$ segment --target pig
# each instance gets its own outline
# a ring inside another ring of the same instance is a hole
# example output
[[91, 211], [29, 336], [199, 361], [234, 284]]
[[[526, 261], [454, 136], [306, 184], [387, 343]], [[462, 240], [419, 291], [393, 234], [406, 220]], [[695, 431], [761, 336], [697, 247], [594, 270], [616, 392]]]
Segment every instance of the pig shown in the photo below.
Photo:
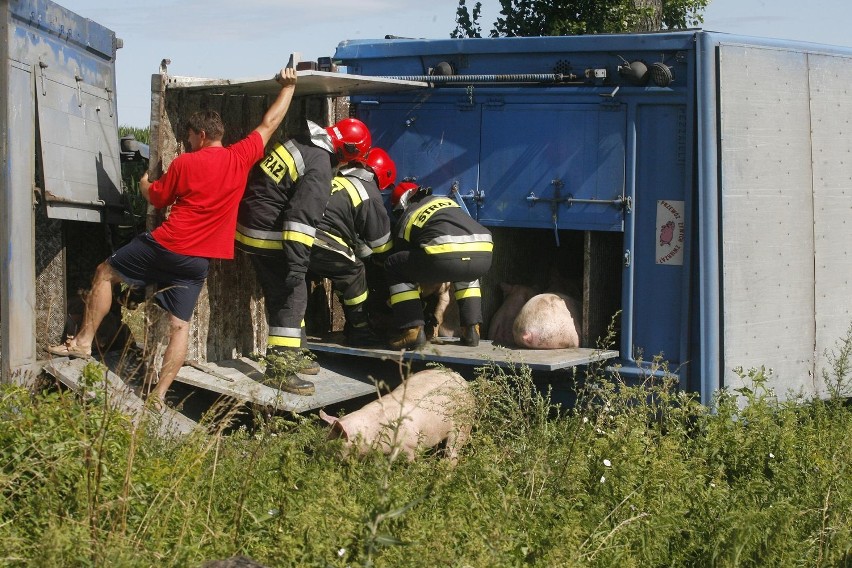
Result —
[[532, 297], [523, 307], [518, 314], [513, 325], [513, 335], [515, 343], [519, 346], [536, 349], [546, 349], [575, 348], [579, 347], [579, 332], [581, 325], [582, 309], [579, 303], [573, 297], [559, 293], [543, 293]]
[[393, 459], [402, 452], [410, 462], [414, 459], [419, 449], [433, 447], [445, 441], [446, 445], [445, 453], [454, 465], [457, 461], [459, 449], [469, 440], [471, 427], [470, 423], [473, 407], [473, 398], [467, 381], [458, 373], [445, 369], [429, 369], [412, 374], [392, 391], [341, 418], [331, 416], [320, 410], [319, 417], [331, 426], [329, 439], [340, 438], [344, 440], [344, 455], [364, 456], [373, 449], [378, 449]]
[[421, 295], [425, 302], [424, 314], [426, 323], [425, 328], [425, 333], [430, 340], [440, 337], [460, 337], [460, 322], [458, 306], [453, 294], [451, 283], [445, 282], [437, 284], [421, 284]]
[[488, 338], [497, 345], [510, 346], [514, 345], [514, 339], [512, 330], [515, 319], [525, 303], [537, 293], [535, 289], [529, 286], [500, 283], [503, 294], [503, 302], [491, 318], [488, 333]]

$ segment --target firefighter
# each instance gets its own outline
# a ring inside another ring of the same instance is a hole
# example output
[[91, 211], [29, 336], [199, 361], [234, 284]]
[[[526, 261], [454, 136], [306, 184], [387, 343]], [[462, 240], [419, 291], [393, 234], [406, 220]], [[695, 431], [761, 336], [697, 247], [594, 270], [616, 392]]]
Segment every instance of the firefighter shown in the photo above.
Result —
[[372, 255], [377, 258], [389, 251], [392, 246], [390, 220], [380, 192], [392, 186], [396, 178], [396, 166], [386, 151], [380, 148], [372, 148], [364, 160], [351, 162], [333, 179], [331, 194], [323, 217], [318, 226], [310, 258], [310, 270], [317, 275], [331, 279], [335, 293], [341, 301], [346, 321], [344, 331], [348, 345], [364, 347], [381, 343], [370, 327], [366, 305], [368, 294], [364, 259]]
[[[249, 253], [264, 295], [269, 329], [267, 343], [267, 365], [263, 382], [290, 393], [309, 396], [315, 393], [315, 385], [294, 373], [318, 374], [320, 366], [304, 353], [304, 319], [308, 296], [305, 278], [317, 227], [329, 199], [333, 172], [337, 165], [360, 158], [368, 151], [371, 144], [370, 132], [364, 123], [347, 117], [327, 129], [307, 120], [308, 133], [276, 144], [252, 170], [239, 210], [236, 234], [236, 248]], [[282, 359], [289, 364], [277, 364]]]
[[393, 211], [398, 220], [394, 228], [394, 248], [384, 264], [389, 287], [394, 323], [398, 331], [389, 340], [392, 349], [419, 349], [427, 343], [419, 284], [450, 282], [459, 307], [461, 330], [460, 345], [478, 346], [482, 319], [481, 293], [478, 279], [489, 270], [492, 259], [493, 244], [490, 232], [475, 221], [451, 198], [431, 195], [431, 189], [404, 180], [394, 188], [390, 200]]

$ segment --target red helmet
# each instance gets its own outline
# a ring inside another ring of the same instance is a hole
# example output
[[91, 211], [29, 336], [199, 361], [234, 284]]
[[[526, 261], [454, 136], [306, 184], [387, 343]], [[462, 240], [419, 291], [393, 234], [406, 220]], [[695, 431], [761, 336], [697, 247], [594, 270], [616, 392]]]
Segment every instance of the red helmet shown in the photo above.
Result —
[[377, 147], [373, 147], [366, 156], [365, 165], [373, 172], [376, 177], [376, 181], [379, 189], [384, 190], [395, 182], [397, 173], [395, 164], [386, 151]]
[[403, 181], [396, 185], [391, 194], [390, 199], [390, 204], [393, 209], [400, 209], [404, 210], [407, 207], [409, 199], [415, 194], [419, 187], [419, 185], [415, 183], [407, 181]]
[[325, 128], [331, 139], [334, 150], [341, 162], [346, 162], [358, 159], [366, 155], [371, 145], [371, 135], [367, 127], [362, 121], [352, 118], [347, 118], [339, 121], [332, 126]]

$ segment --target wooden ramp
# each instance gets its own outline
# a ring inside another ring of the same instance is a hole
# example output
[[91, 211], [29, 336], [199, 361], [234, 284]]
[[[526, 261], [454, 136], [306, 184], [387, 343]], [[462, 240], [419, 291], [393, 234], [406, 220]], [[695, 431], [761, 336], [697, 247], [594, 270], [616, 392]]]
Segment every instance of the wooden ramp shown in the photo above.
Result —
[[365, 374], [349, 373], [344, 369], [328, 368], [324, 361], [320, 373], [315, 376], [304, 375], [304, 378], [313, 382], [316, 388], [315, 394], [311, 396], [303, 396], [286, 393], [257, 382], [263, 375], [262, 367], [253, 360], [244, 357], [238, 359], [204, 363], [193, 366], [186, 365], [179, 371], [176, 381], [251, 403], [268, 407], [273, 410], [290, 411], [299, 413], [317, 409], [332, 404], [375, 393], [376, 389], [372, 380]]
[[447, 337], [438, 338], [441, 343], [431, 343], [418, 352], [398, 351], [380, 348], [355, 348], [343, 344], [343, 335], [338, 333], [324, 338], [309, 337], [308, 348], [313, 351], [370, 357], [397, 361], [401, 358], [405, 360], [430, 361], [448, 364], [461, 364], [481, 366], [491, 364], [499, 366], [515, 366], [526, 365], [533, 370], [552, 371], [611, 359], [618, 356], [618, 351], [586, 348], [537, 350], [531, 349], [512, 349], [492, 344], [491, 340], [481, 340], [477, 347], [468, 347], [460, 345], [457, 338]]
[[[147, 420], [156, 425], [158, 433], [163, 436], [187, 434], [199, 426], [196, 422], [169, 407], [161, 412], [155, 412], [146, 408], [143, 399], [139, 396], [139, 392], [106, 367], [103, 363], [98, 363], [104, 371], [104, 382], [103, 386], [110, 406], [119, 410], [131, 417], [132, 423], [137, 426]], [[84, 368], [89, 361], [81, 359], [70, 359], [66, 357], [52, 358], [44, 367], [45, 371], [65, 385], [87, 397], [93, 397], [94, 393], [89, 392], [83, 393], [83, 388], [81, 380]]]

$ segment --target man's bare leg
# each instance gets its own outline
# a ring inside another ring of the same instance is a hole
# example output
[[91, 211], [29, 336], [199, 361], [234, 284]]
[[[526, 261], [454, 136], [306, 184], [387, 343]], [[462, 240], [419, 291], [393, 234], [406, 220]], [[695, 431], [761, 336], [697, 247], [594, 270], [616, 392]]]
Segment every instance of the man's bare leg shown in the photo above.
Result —
[[165, 395], [174, 379], [185, 361], [188, 345], [189, 322], [180, 319], [170, 314], [170, 338], [163, 359], [158, 381], [150, 396], [154, 397], [161, 402], [165, 402]]
[[81, 325], [76, 335], [68, 342], [70, 346], [87, 353], [91, 353], [93, 343], [98, 328], [111, 307], [113, 299], [113, 285], [121, 281], [120, 277], [107, 262], [102, 262], [98, 267], [93, 278], [91, 290], [87, 296]]

